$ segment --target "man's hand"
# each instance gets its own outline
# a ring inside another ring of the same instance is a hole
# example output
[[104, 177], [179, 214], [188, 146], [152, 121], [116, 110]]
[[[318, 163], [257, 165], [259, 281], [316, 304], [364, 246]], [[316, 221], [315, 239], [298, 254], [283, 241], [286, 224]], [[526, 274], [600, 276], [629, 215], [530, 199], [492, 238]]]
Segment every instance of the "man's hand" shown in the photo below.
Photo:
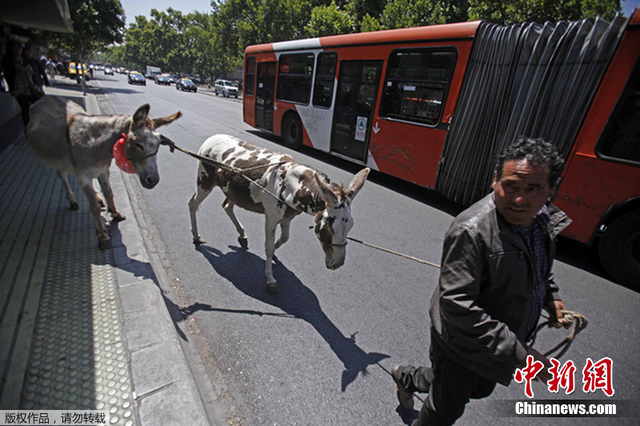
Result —
[[[543, 363], [544, 367], [536, 376], [534, 380], [539, 381], [546, 383], [553, 377], [549, 370], [552, 366], [551, 361], [543, 355], [532, 347], [527, 347], [527, 355], [533, 355], [534, 361], [539, 361]], [[526, 360], [516, 367], [522, 369], [526, 367]]]
[[572, 325], [568, 322], [564, 322], [564, 314], [561, 312], [568, 310], [561, 300], [553, 300], [547, 304], [547, 310], [550, 314], [551, 326], [558, 328], [562, 327], [566, 328]]

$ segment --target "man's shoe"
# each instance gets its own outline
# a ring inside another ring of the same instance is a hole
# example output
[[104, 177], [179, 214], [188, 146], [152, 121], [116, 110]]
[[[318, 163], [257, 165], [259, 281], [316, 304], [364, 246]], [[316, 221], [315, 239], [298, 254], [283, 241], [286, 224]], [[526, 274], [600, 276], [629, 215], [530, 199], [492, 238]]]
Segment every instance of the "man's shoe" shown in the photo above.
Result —
[[391, 369], [391, 374], [393, 378], [396, 385], [397, 393], [397, 397], [399, 402], [404, 408], [408, 410], [412, 410], [414, 405], [413, 393], [408, 391], [400, 382], [398, 376], [398, 371], [401, 365], [396, 365]]

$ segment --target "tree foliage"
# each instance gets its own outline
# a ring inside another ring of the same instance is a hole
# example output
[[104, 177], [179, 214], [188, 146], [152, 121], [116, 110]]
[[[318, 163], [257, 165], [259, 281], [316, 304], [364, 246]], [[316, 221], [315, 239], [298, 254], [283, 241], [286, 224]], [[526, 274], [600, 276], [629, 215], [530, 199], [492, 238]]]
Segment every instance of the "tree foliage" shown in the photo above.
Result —
[[354, 18], [345, 10], [338, 7], [333, 0], [330, 5], [321, 5], [312, 9], [310, 21], [305, 27], [305, 31], [309, 37], [317, 37], [328, 36], [338, 34], [345, 34], [354, 32], [355, 28]]
[[586, 18], [594, 19], [598, 16], [610, 20], [615, 16], [616, 12], [621, 10], [620, 0], [498, 0], [469, 0], [469, 19], [474, 20], [482, 20], [502, 24], [510, 24], [524, 22], [535, 22], [542, 23], [548, 21], [554, 22], [562, 20], [568, 21], [579, 20]]
[[[159, 66], [165, 71], [180, 73], [196, 73], [202, 76], [229, 77], [242, 66], [245, 46], [255, 44], [350, 33], [430, 25], [479, 19], [504, 24], [532, 21], [538, 22], [594, 18], [599, 15], [610, 20], [620, 8], [620, 0], [376, 0], [213, 0], [211, 13], [195, 13], [184, 15], [180, 12], [170, 8], [165, 11], [152, 10], [150, 19], [138, 15], [127, 30], [123, 45], [115, 45], [107, 51], [110, 62], [133, 68], [142, 69], [147, 65]], [[118, 0], [91, 1], [69, 0], [70, 6], [82, 3], [120, 4]]]
[[49, 39], [53, 48], [78, 57], [89, 54], [104, 48], [114, 43], [121, 43], [123, 39], [125, 26], [125, 16], [120, 0], [67, 0], [74, 32], [70, 34], [56, 33], [51, 33]]

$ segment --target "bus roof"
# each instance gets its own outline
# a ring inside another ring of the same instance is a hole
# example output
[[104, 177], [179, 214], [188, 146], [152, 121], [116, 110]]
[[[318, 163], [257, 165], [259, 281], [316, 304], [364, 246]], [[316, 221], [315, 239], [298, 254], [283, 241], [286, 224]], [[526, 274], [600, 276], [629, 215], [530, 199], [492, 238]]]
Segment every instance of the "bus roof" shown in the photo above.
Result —
[[380, 44], [409, 42], [419, 40], [469, 39], [474, 37], [482, 21], [469, 22], [438, 25], [370, 32], [340, 35], [262, 44], [249, 46], [245, 50], [245, 54], [252, 54], [277, 51], [304, 50], [345, 46]]

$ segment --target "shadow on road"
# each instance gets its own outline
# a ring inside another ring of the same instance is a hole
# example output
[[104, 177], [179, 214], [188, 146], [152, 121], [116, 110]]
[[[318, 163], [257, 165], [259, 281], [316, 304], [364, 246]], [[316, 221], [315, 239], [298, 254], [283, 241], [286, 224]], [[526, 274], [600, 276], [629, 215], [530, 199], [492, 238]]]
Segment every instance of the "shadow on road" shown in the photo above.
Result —
[[178, 324], [184, 320], [180, 307], [171, 300], [162, 289], [150, 263], [130, 258], [127, 252], [127, 248], [122, 241], [122, 234], [119, 228], [119, 222], [112, 220], [108, 227], [112, 245], [114, 256], [118, 261], [116, 267], [121, 270], [129, 272], [136, 277], [152, 280], [159, 289], [165, 304], [170, 315], [177, 334], [185, 342], [189, 340]]
[[[245, 249], [230, 246], [230, 251], [226, 253], [202, 244], [197, 249], [210, 263], [219, 275], [227, 279], [239, 290], [253, 298], [282, 310], [286, 315], [306, 321], [320, 334], [343, 364], [345, 369], [342, 374], [342, 392], [357, 378], [359, 373], [368, 374], [367, 368], [390, 356], [373, 352], [368, 354], [356, 344], [355, 335], [347, 337], [338, 329], [324, 313], [315, 294], [307, 287], [290, 271], [274, 257], [273, 271], [278, 280], [280, 290], [278, 294], [270, 294], [266, 289], [264, 272], [266, 261]], [[198, 304], [198, 310], [220, 310]], [[252, 310], [251, 314], [263, 315]]]

